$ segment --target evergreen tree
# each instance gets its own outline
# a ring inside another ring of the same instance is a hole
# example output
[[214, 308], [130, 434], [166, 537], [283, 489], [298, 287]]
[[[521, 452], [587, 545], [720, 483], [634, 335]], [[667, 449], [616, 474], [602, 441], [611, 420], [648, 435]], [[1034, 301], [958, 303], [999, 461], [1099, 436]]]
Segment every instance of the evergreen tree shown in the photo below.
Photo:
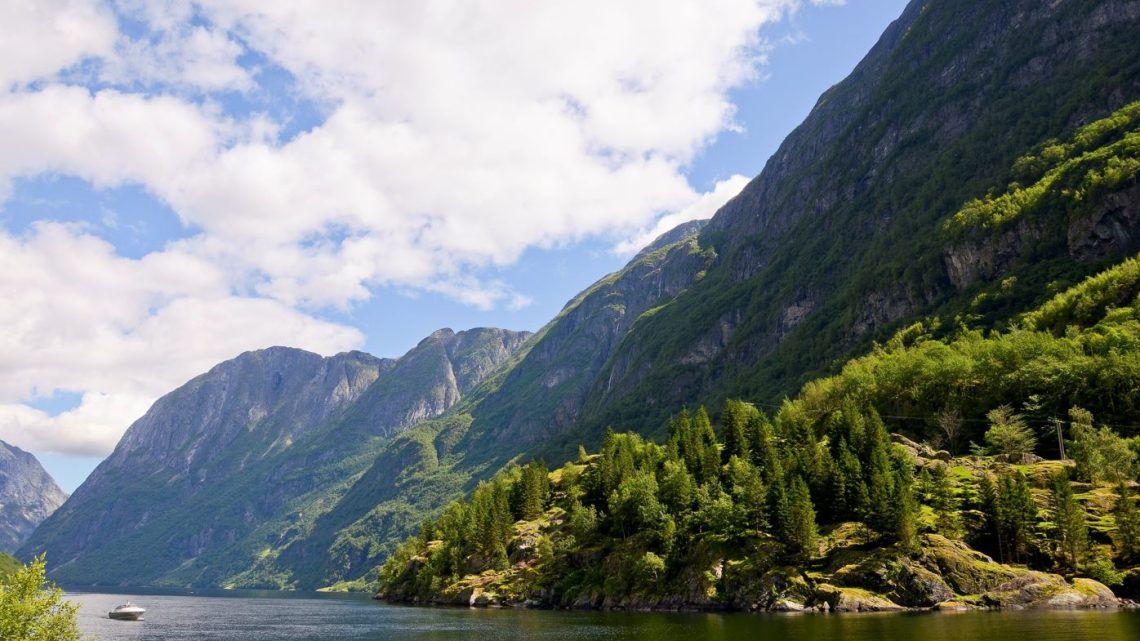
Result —
[[781, 475], [771, 480], [767, 485], [765, 501], [766, 506], [766, 520], [771, 529], [771, 534], [781, 541], [786, 540], [784, 537], [791, 526], [792, 519], [789, 500], [788, 489], [785, 482], [785, 477]]
[[1001, 551], [1000, 558], [1005, 562], [1021, 563], [1028, 555], [1034, 526], [1037, 519], [1037, 508], [1024, 475], [1019, 472], [1011, 475], [1005, 475], [999, 480], [995, 510], [995, 515], [997, 522], [999, 544]]
[[1061, 471], [1052, 479], [1050, 497], [1050, 507], [1053, 513], [1053, 536], [1058, 564], [1069, 569], [1076, 569], [1085, 558], [1089, 545], [1086, 513], [1074, 497], [1067, 472]]
[[893, 535], [900, 548], [911, 553], [918, 549], [917, 525], [918, 513], [918, 505], [915, 498], [912, 465], [911, 461], [905, 456], [899, 456], [895, 462], [893, 478]]
[[758, 471], [748, 459], [733, 456], [726, 466], [726, 483], [728, 491], [740, 516], [737, 520], [744, 526], [753, 530], [760, 530], [765, 524], [764, 501], [764, 488]]
[[956, 494], [954, 484], [946, 466], [938, 465], [929, 473], [928, 502], [935, 513], [937, 531], [941, 534], [950, 538], [958, 538], [961, 534], [960, 520], [959, 515], [960, 503]]
[[519, 480], [515, 483], [511, 497], [512, 510], [515, 518], [525, 520], [532, 520], [541, 516], [545, 510], [550, 491], [549, 473], [544, 463], [533, 461], [522, 469]]
[[1135, 498], [1131, 496], [1130, 490], [1127, 485], [1122, 482], [1118, 488], [1119, 498], [1113, 512], [1116, 525], [1115, 541], [1118, 549], [1119, 557], [1124, 563], [1133, 563], [1140, 559], [1140, 515], [1137, 510]]
[[765, 482], [770, 482], [775, 478], [781, 476], [783, 472], [776, 439], [771, 423], [764, 414], [757, 412], [748, 419], [747, 432], [750, 443], [750, 450], [752, 462], [756, 466]]
[[815, 513], [807, 484], [798, 476], [792, 481], [787, 498], [787, 515], [781, 536], [790, 558], [796, 562], [803, 563], [811, 559], [817, 552], [817, 533]]
[[746, 460], [749, 456], [749, 441], [747, 433], [747, 428], [750, 414], [756, 412], [752, 407], [740, 401], [731, 400], [726, 403], [722, 416], [722, 423], [723, 447], [721, 451], [721, 460], [723, 464], [727, 464], [731, 457], [735, 456]]
[[870, 528], [881, 534], [893, 534], [896, 523], [896, 506], [892, 503], [896, 497], [895, 476], [891, 463], [889, 445], [884, 436], [873, 437], [869, 444], [870, 454], [867, 460], [866, 481], [868, 497], [864, 520]]
[[696, 475], [698, 482], [702, 484], [720, 478], [720, 457], [717, 440], [706, 409], [700, 406], [693, 420], [693, 428], [697, 442], [696, 456], [698, 461], [699, 471]]
[[984, 519], [983, 526], [971, 534], [971, 543], [976, 547], [987, 552], [1001, 560], [1004, 549], [1000, 537], [1000, 522], [998, 518], [998, 496], [997, 489], [988, 473], [983, 473], [977, 483], [976, 506]]

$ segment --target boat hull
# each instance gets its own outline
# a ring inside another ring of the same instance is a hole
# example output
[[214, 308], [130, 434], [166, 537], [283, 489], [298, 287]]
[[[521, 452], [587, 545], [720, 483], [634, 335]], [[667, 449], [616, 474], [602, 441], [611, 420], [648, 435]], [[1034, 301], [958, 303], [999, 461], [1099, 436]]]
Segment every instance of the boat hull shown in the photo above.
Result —
[[112, 611], [107, 614], [110, 619], [121, 620], [128, 620], [135, 621], [140, 620], [145, 612], [145, 610], [138, 611]]

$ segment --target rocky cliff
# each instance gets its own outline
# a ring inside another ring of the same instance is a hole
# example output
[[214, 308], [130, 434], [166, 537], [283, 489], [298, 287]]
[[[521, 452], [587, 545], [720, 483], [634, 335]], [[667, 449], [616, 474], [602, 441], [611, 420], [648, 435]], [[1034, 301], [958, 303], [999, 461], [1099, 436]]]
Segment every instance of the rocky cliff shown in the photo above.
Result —
[[1140, 2], [1079, 0], [914, 0], [850, 76], [825, 93], [807, 119], [783, 143], [758, 177], [713, 217], [694, 242], [711, 259], [700, 280], [644, 321], [618, 344], [587, 393], [578, 418], [579, 440], [592, 440], [611, 423], [655, 431], [669, 413], [694, 400], [745, 397], [773, 403], [909, 322], [937, 315], [950, 327], [980, 294], [1006, 291], [1012, 304], [979, 320], [990, 325], [1041, 302], [1050, 294], [1043, 284], [1068, 285], [1138, 248], [1135, 185], [1127, 185], [1056, 217], [1046, 216], [1000, 233], [975, 235], [965, 244], [946, 235], [941, 224], [969, 201], [1015, 181], [1017, 159], [1140, 98], [1140, 51], [1134, 36], [1140, 25]]
[[33, 455], [0, 440], [0, 552], [13, 552], [28, 538], [39, 524], [48, 517], [66, 500], [67, 496], [44, 469]]
[[249, 585], [288, 586], [288, 572], [267, 577], [250, 569], [304, 532], [368, 464], [383, 441], [411, 424], [443, 413], [524, 343], [528, 333], [479, 328], [468, 332], [437, 331], [400, 359], [380, 359], [357, 351], [326, 358], [297, 349], [278, 347], [247, 353], [221, 364], [162, 398], [128, 430], [114, 451], [63, 506], [20, 550], [25, 559], [47, 549], [53, 576], [59, 581], [87, 584]]

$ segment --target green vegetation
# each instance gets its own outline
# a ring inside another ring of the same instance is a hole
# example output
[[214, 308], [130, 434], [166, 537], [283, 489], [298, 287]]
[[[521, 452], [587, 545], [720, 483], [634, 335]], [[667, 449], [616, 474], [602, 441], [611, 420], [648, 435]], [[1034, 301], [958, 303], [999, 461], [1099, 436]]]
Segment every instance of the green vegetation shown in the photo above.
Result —
[[1014, 181], [1002, 195], [987, 194], [984, 198], [971, 200], [945, 224], [945, 229], [952, 234], [961, 235], [970, 230], [995, 230], [1044, 210], [1079, 212], [1084, 204], [1136, 183], [1140, 170], [1140, 101], [1129, 105], [1106, 118], [1094, 122], [1078, 130], [1067, 143], [1052, 141], [1043, 145], [1036, 153], [1019, 158], [1013, 168]]
[[[469, 500], [454, 502], [390, 557], [380, 573], [381, 591], [394, 598], [435, 599], [469, 590], [500, 590], [507, 598], [543, 598], [558, 604], [611, 602], [622, 599], [675, 603], [697, 593], [730, 608], [742, 589], [769, 581], [773, 572], [807, 572], [809, 587], [836, 580], [837, 556], [852, 549], [888, 551], [894, 562], [927, 557], [935, 536], [962, 540], [1004, 562], [1110, 580], [1136, 560], [1138, 523], [1129, 482], [1136, 480], [1135, 444], [1110, 427], [1094, 428], [1093, 409], [1127, 425], [1138, 415], [1133, 392], [1140, 381], [1140, 298], [1121, 299], [1120, 291], [1136, 292], [1134, 258], [1052, 299], [1024, 319], [1023, 325], [1002, 333], [964, 329], [939, 340], [922, 326], [909, 327], [868, 355], [849, 362], [838, 375], [807, 384], [799, 397], [782, 403], [771, 418], [754, 404], [727, 401], [718, 434], [704, 408], [671, 418], [659, 444], [632, 433], [608, 433], [597, 456], [580, 447], [577, 460], [549, 474], [541, 463], [510, 467], [476, 489]], [[964, 459], [889, 434], [888, 425], [922, 438], [985, 441]], [[1036, 319], [1056, 316], [1081, 301], [1061, 332], [1038, 328]], [[1059, 449], [1049, 430], [1059, 430], [1076, 463], [1040, 460]], [[1095, 484], [1077, 493], [1069, 470]]]
[[14, 557], [5, 553], [0, 553], [0, 581], [3, 581], [5, 578], [24, 566]]
[[40, 556], [31, 563], [14, 570], [0, 581], [0, 639], [7, 641], [78, 641], [80, 636], [76, 622], [77, 607], [64, 601], [62, 589], [46, 582], [44, 557]]

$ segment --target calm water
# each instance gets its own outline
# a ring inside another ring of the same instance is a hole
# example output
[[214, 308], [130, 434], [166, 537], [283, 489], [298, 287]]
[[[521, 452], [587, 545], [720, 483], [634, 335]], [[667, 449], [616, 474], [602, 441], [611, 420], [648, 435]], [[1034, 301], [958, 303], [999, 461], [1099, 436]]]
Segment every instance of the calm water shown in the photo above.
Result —
[[[68, 598], [81, 605], [79, 620], [84, 636], [98, 640], [233, 641], [291, 640], [302, 641], [399, 641], [540, 639], [564, 641], [623, 640], [665, 641], [740, 640], [777, 641], [990, 641], [1140, 641], [1140, 612], [1073, 611], [930, 614], [807, 615], [683, 614], [566, 612], [399, 607], [379, 604], [361, 596], [243, 592], [202, 594], [137, 594], [69, 593]], [[105, 614], [128, 597], [149, 610], [142, 622], [112, 621]]]

